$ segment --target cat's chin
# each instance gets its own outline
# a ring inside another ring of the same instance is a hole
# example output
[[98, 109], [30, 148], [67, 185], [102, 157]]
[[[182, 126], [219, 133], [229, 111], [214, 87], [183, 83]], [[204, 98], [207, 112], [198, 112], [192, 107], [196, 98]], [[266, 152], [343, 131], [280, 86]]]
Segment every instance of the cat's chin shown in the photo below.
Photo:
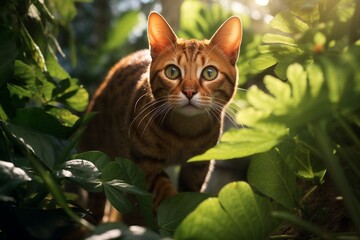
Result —
[[190, 117], [198, 115], [205, 113], [205, 110], [197, 107], [193, 105], [189, 104], [188, 105], [180, 107], [174, 109], [174, 111], [182, 115]]

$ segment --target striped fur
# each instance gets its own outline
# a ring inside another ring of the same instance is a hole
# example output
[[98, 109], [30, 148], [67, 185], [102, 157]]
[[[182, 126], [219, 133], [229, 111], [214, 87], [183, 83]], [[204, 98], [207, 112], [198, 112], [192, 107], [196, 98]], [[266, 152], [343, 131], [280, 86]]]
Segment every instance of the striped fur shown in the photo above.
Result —
[[[163, 199], [176, 194], [177, 190], [172, 184], [164, 171], [165, 167], [176, 164], [182, 165], [179, 180], [179, 191], [199, 191], [207, 174], [209, 166], [208, 162], [186, 164], [187, 159], [204, 152], [216, 144], [221, 133], [224, 110], [235, 93], [237, 82], [237, 75], [236, 62], [241, 41], [241, 23], [237, 17], [230, 18], [227, 22], [223, 24], [210, 40], [185, 40], [177, 38], [164, 19], [158, 13], [151, 13], [149, 17], [148, 32], [150, 50], [143, 50], [132, 54], [122, 59], [111, 69], [106, 78], [96, 92], [87, 110], [98, 112], [97, 116], [90, 124], [80, 144], [80, 150], [100, 150], [112, 157], [120, 156], [134, 161], [144, 173], [149, 189], [154, 195], [154, 203], [157, 207]], [[217, 77], [210, 81], [205, 80], [202, 74], [203, 69], [208, 66], [213, 66], [218, 72]], [[176, 66], [181, 72], [178, 78], [172, 80], [166, 75], [165, 70], [170, 65]]]

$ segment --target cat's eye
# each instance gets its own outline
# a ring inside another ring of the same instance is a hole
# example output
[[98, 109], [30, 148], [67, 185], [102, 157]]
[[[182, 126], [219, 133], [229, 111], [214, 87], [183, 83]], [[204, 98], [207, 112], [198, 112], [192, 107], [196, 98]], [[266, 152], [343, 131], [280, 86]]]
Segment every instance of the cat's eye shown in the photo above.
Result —
[[208, 66], [204, 68], [202, 72], [202, 76], [205, 80], [209, 81], [213, 80], [217, 77], [218, 73], [218, 71], [215, 67], [211, 66]]
[[166, 77], [172, 80], [174, 80], [180, 77], [180, 69], [176, 66], [172, 64], [170, 65], [168, 65], [165, 69], [165, 73]]

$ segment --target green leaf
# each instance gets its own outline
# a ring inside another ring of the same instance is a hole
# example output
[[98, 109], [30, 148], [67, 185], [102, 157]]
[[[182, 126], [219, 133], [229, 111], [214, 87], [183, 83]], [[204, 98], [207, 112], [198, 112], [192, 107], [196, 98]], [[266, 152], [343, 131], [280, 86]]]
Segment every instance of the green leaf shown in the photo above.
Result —
[[285, 44], [289, 45], [296, 46], [295, 40], [292, 38], [287, 36], [276, 34], [268, 33], [263, 36], [262, 41], [263, 43], [272, 44]]
[[74, 159], [82, 159], [90, 161], [102, 172], [104, 168], [106, 165], [107, 164], [111, 162], [111, 160], [106, 154], [99, 151], [89, 151], [87, 152], [86, 152], [75, 154], [71, 157]]
[[78, 183], [83, 188], [88, 191], [94, 192], [101, 191], [102, 182], [100, 180], [100, 173], [96, 166], [91, 162], [86, 160], [80, 159], [73, 159], [63, 163], [57, 167], [56, 176], [62, 178], [66, 178]]
[[38, 93], [35, 74], [34, 70], [28, 65], [23, 62], [19, 60], [15, 60], [15, 70], [14, 77], [16, 81], [17, 82], [13, 83], [23, 88], [28, 91], [30, 92], [25, 95], [31, 97], [31, 93], [32, 94]]
[[273, 54], [267, 53], [266, 54], [262, 54], [258, 57], [254, 59], [250, 60], [250, 67], [252, 67], [256, 69], [257, 70], [264, 70], [276, 64], [277, 62], [277, 58], [272, 55]]
[[50, 135], [39, 132], [30, 128], [25, 127], [18, 125], [8, 123], [1, 126], [6, 127], [7, 132], [11, 133], [11, 137], [16, 139], [19, 141], [45, 164], [49, 169], [53, 169], [57, 159], [61, 156], [62, 152], [66, 147], [67, 141], [56, 138]]
[[1, 61], [0, 70], [0, 86], [4, 84], [14, 71], [14, 65], [15, 59], [17, 55], [17, 50], [14, 32], [9, 28], [7, 27], [0, 27], [0, 57]]
[[276, 97], [276, 101], [283, 103], [285, 103], [284, 105], [290, 100], [291, 96], [291, 90], [290, 85], [276, 78], [269, 75], [266, 75], [264, 79], [264, 83], [266, 87], [270, 94]]
[[309, 180], [314, 181], [318, 183], [322, 182], [325, 176], [326, 170], [324, 167], [318, 167], [320, 159], [314, 159], [314, 156], [311, 156], [309, 151], [306, 149], [302, 149], [296, 152], [298, 153], [293, 157], [296, 163], [296, 164], [295, 168], [297, 176], [305, 180]]
[[225, 186], [220, 192], [218, 198], [210, 198], [204, 201], [189, 215], [185, 219], [178, 228], [175, 233], [175, 239], [209, 239], [207, 240], [218, 239], [247, 239], [251, 240], [266, 239], [278, 224], [271, 215], [272, 206], [269, 200], [256, 195], [251, 188], [246, 182], [234, 182]]
[[[295, 182], [296, 178], [293, 157], [293, 153], [285, 153], [277, 149], [256, 155], [252, 159], [248, 171], [248, 179], [250, 184], [259, 191], [271, 198], [278, 203], [279, 203], [290, 209], [296, 207], [296, 193], [295, 191], [296, 187]], [[286, 149], [291, 149], [293, 146], [288, 145]]]
[[14, 117], [12, 121], [13, 123], [28, 127], [36, 130], [42, 132], [49, 134], [56, 137], [63, 138], [67, 138], [72, 133], [73, 129], [69, 127], [63, 125], [53, 116], [40, 108], [23, 108], [17, 110], [15, 118]]
[[267, 132], [259, 130], [253, 129], [241, 129], [235, 130], [236, 129], [225, 132], [219, 144], [205, 152], [204, 154], [196, 156], [190, 159], [189, 162], [214, 159], [221, 160], [237, 158], [249, 156], [258, 153], [265, 152], [271, 149], [278, 144], [287, 133], [287, 130], [279, 131], [277, 133]]
[[[147, 190], [144, 175], [141, 171], [132, 161], [125, 159], [120, 158], [116, 158], [115, 161], [107, 163], [103, 169], [101, 177], [104, 184], [107, 188], [107, 194], [110, 194], [112, 198], [111, 203], [119, 210], [120, 208], [129, 207], [129, 203], [123, 201], [123, 196], [119, 196], [119, 199], [112, 195], [113, 193], [118, 192], [123, 192], [124, 190], [110, 184], [109, 185], [109, 181], [116, 179], [121, 180], [126, 183], [137, 188], [131, 187], [133, 192], [136, 188], [136, 191], [141, 191], [141, 195], [137, 194], [135, 196], [139, 209], [146, 222], [149, 226], [154, 226], [153, 220], [152, 205], [152, 195], [148, 194], [142, 194]], [[131, 190], [129, 187], [127, 191]], [[127, 212], [131, 210], [128, 208]]]
[[57, 59], [49, 52], [48, 52], [46, 57], [46, 61], [48, 69], [48, 71], [52, 77], [58, 80], [70, 79], [70, 76], [66, 71], [59, 63]]
[[337, 15], [341, 22], [346, 22], [350, 20], [353, 16], [355, 12], [356, 1], [352, 0], [340, 0], [336, 8], [336, 11]]
[[106, 51], [110, 51], [121, 46], [128, 38], [130, 33], [136, 25], [138, 22], [138, 16], [139, 12], [137, 11], [128, 11], [119, 16], [119, 17], [115, 22], [112, 28], [110, 29], [108, 37], [108, 41], [105, 43], [105, 47]]
[[312, 98], [314, 98], [318, 97], [321, 90], [323, 86], [324, 80], [323, 72], [319, 66], [314, 64], [310, 64], [306, 69], [308, 74], [310, 91]]
[[[158, 222], [160, 229], [159, 229], [161, 236], [166, 237], [172, 237], [176, 230], [178, 226], [188, 214], [194, 210], [199, 204], [209, 197], [209, 195], [203, 193], [189, 192], [183, 192], [185, 193], [180, 193], [170, 198], [164, 200], [159, 207], [157, 212], [158, 216]], [[181, 205], [181, 209], [177, 208]]]
[[302, 33], [309, 29], [309, 25], [298, 18], [289, 12], [280, 12], [271, 20], [270, 25], [272, 27], [285, 33], [291, 34]]
[[76, 15], [77, 13], [75, 5], [73, 0], [63, 0], [59, 1], [55, 1], [55, 8], [58, 13], [57, 17], [59, 22], [62, 26], [66, 26]]
[[21, 36], [27, 48], [26, 48], [30, 53], [30, 55], [34, 61], [41, 70], [41, 71], [46, 72], [47, 70], [45, 60], [40, 48], [35, 42], [22, 21], [20, 21], [21, 26], [20, 30]]
[[60, 82], [59, 86], [55, 89], [54, 88], [53, 94], [54, 100], [65, 104], [72, 109], [80, 112], [85, 110], [87, 106], [89, 98], [89, 94], [88, 93], [84, 87], [80, 85], [78, 80], [74, 78], [70, 78], [72, 79], [65, 79]]
[[123, 191], [122, 191], [115, 187], [111, 185], [106, 182], [103, 182], [103, 186], [105, 194], [107, 198], [114, 207], [120, 212], [124, 214], [126, 214], [132, 211], [133, 210], [133, 206], [124, 194]]
[[76, 115], [75, 115], [68, 110], [64, 108], [60, 108], [49, 106], [46, 112], [50, 114], [56, 118], [61, 124], [67, 127], [73, 127], [75, 124], [79, 119], [80, 118]]
[[31, 181], [31, 179], [25, 171], [21, 168], [14, 166], [14, 164], [10, 162], [0, 160], [0, 195], [4, 195], [8, 193], [10, 191], [14, 189], [20, 184], [29, 181]]
[[141, 195], [151, 195], [149, 192], [143, 189], [141, 189], [133, 185], [127, 183], [122, 180], [116, 179], [112, 179], [114, 180], [107, 181], [106, 184], [110, 185], [115, 188], [123, 192], [132, 193], [132, 194]]
[[304, 70], [302, 66], [299, 64], [293, 64], [288, 68], [287, 73], [287, 75], [288, 79], [292, 86], [292, 95], [294, 104], [298, 105], [303, 99], [305, 96], [307, 89], [307, 74]]

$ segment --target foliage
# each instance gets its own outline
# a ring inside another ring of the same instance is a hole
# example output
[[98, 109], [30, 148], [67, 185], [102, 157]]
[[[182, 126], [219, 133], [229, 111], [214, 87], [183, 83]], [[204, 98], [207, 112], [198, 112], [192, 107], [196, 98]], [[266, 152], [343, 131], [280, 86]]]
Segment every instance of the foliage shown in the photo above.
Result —
[[[311, 238], [334, 239], [355, 238], [360, 231], [360, 196], [359, 133], [360, 65], [359, 28], [358, 18], [360, 3], [350, 0], [332, 1], [297, 0], [275, 16], [270, 24], [274, 31], [263, 35], [260, 46], [258, 34], [248, 37], [239, 62], [241, 83], [254, 73], [273, 73], [263, 78], [263, 85], [251, 86], [246, 93], [245, 107], [236, 114], [236, 120], [243, 128], [230, 130], [224, 134], [219, 144], [202, 155], [195, 157], [189, 161], [202, 161], [215, 158], [221, 160], [243, 157], [251, 157], [247, 182], [234, 182], [225, 186], [216, 198], [200, 193], [181, 193], [163, 202], [158, 209], [157, 217], [153, 216], [151, 196], [145, 189], [144, 176], [132, 162], [118, 158], [112, 159], [100, 152], [75, 153], [74, 148], [92, 114], [77, 115], [85, 110], [88, 100], [88, 92], [59, 63], [64, 53], [57, 42], [58, 32], [68, 33], [70, 46], [66, 53], [73, 54], [76, 40], [71, 25], [77, 12], [74, 0], [21, 1], [14, 0], [0, 2], [0, 97], [0, 212], [0, 239], [65, 237], [81, 224], [88, 230], [86, 238], [157, 239], [168, 237], [178, 239], [220, 239]], [[76, 197], [64, 191], [64, 185], [69, 182], [89, 192], [103, 192], [114, 207], [125, 214], [138, 206], [147, 228], [110, 223], [93, 226], [89, 221], [91, 214], [76, 203]], [[180, 36], [210, 35], [229, 14], [217, 4], [207, 10], [202, 4], [194, 13], [194, 25], [183, 26]], [[119, 16], [109, 31], [110, 40], [102, 42], [99, 52], [110, 53], [120, 45], [127, 46], [125, 39], [137, 22], [138, 11], [130, 11]], [[332, 217], [331, 205], [324, 205], [323, 196], [333, 198], [324, 200], [331, 203], [337, 195], [338, 216], [349, 217], [348, 228], [333, 228], [329, 221]], [[128, 195], [137, 202], [129, 201]]]
[[[237, 122], [246, 128], [234, 130], [225, 133], [219, 144], [202, 155], [194, 157], [191, 161], [210, 159], [230, 159], [239, 157], [252, 156], [248, 174], [249, 184], [258, 192], [268, 197], [287, 210], [283, 211], [272, 210], [273, 216], [294, 224], [313, 234], [326, 239], [334, 237], [329, 233], [334, 229], [325, 229], [321, 226], [316, 226], [321, 222], [318, 217], [326, 206], [320, 206], [309, 215], [310, 205], [317, 203], [304, 201], [304, 199], [315, 198], [313, 191], [324, 188], [324, 184], [331, 178], [337, 192], [344, 198], [343, 203], [352, 220], [353, 229], [359, 232], [360, 220], [359, 215], [360, 195], [357, 190], [360, 182], [359, 160], [359, 125], [360, 73], [358, 69], [360, 49], [350, 32], [358, 30], [349, 28], [355, 18], [355, 1], [340, 1], [332, 5], [325, 1], [298, 1], [288, 10], [278, 13], [269, 25], [281, 32], [265, 34], [259, 47], [260, 56], [251, 62], [251, 66], [263, 70], [275, 65], [276, 77], [268, 75], [264, 79], [265, 92], [258, 86], [252, 86], [246, 94], [247, 107], [239, 111], [236, 117]], [[183, 222], [183, 226], [192, 221], [190, 217]], [[306, 184], [307, 188], [305, 189], [299, 182]], [[199, 211], [205, 203], [199, 205]], [[342, 29], [338, 32], [341, 25]]]

